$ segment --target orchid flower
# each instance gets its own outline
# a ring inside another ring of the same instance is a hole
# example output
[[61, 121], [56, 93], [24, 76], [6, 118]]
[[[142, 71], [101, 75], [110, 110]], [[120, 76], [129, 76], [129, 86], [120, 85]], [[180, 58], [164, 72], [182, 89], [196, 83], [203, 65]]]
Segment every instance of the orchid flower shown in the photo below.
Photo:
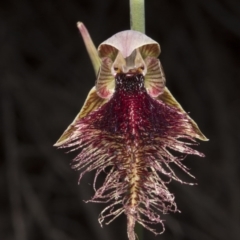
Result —
[[[163, 232], [164, 228], [162, 214], [177, 211], [174, 195], [168, 191], [167, 185], [172, 179], [182, 183], [186, 183], [179, 179], [172, 168], [174, 164], [192, 177], [187, 168], [182, 162], [186, 155], [191, 154], [203, 157], [204, 155], [190, 146], [198, 144], [194, 139], [207, 140], [191, 117], [186, 113], [167, 88], [165, 76], [162, 66], [158, 58], [161, 51], [160, 46], [157, 42], [144, 34], [133, 30], [128, 30], [117, 33], [102, 43], [96, 50], [86, 29], [83, 24], [79, 23], [79, 28], [96, 69], [99, 68], [95, 85], [90, 91], [80, 112], [62, 135], [55, 145], [61, 148], [68, 148], [79, 151], [73, 162], [73, 168], [81, 171], [79, 181], [86, 172], [96, 171], [93, 187], [96, 193], [88, 202], [104, 202], [109, 204], [100, 214], [99, 221], [102, 226], [104, 220], [108, 224], [121, 214], [125, 214], [127, 218], [127, 231], [129, 240], [135, 240], [134, 226], [136, 222], [156, 234]], [[103, 184], [100, 188], [96, 188], [97, 178], [102, 171], [106, 176]], [[162, 224], [162, 232], [157, 232], [153, 226], [155, 224]], [[173, 152], [179, 152], [184, 156], [175, 156]]]

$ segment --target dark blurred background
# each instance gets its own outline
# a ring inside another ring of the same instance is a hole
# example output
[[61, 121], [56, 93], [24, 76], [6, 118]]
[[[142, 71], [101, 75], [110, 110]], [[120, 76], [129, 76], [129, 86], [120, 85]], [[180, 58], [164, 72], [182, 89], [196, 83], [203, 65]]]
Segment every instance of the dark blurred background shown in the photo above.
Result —
[[[98, 240], [127, 239], [126, 228], [126, 220], [124, 215], [102, 229], [97, 220], [98, 215], [104, 206], [101, 204], [83, 203], [93, 195], [92, 185], [93, 174], [86, 174], [79, 187], [77, 184], [79, 173], [72, 170], [69, 165], [74, 155], [51, 147], [78, 112], [95, 80], [95, 74], [76, 25], [76, 21], [84, 21], [96, 45], [118, 32], [129, 28], [129, 8], [127, 0], [117, 1], [71, 0], [65, 1], [41, 0], [1, 0], [0, 5], [0, 172], [0, 240], [83, 240], [93, 239]], [[191, 173], [196, 176], [198, 185], [193, 187], [172, 182], [168, 187], [175, 195], [178, 206], [182, 213], [170, 214], [161, 217], [166, 220], [166, 233], [156, 237], [144, 229], [141, 234], [141, 239], [182, 240], [240, 240], [240, 179], [239, 175], [240, 139], [239, 117], [240, 113], [240, 0], [146, 0], [146, 34], [161, 44], [162, 52], [160, 58], [167, 77], [167, 86], [184, 108], [198, 124], [210, 141], [202, 143], [197, 148], [206, 154], [205, 158], [189, 156], [184, 163], [191, 168]]]

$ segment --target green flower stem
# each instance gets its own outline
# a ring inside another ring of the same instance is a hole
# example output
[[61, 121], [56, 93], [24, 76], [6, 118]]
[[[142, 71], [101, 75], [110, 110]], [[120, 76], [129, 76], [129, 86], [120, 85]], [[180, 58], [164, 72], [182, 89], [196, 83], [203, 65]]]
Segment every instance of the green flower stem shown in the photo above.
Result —
[[135, 30], [140, 32], [145, 33], [145, 9], [144, 0], [130, 0], [130, 22], [131, 30]]

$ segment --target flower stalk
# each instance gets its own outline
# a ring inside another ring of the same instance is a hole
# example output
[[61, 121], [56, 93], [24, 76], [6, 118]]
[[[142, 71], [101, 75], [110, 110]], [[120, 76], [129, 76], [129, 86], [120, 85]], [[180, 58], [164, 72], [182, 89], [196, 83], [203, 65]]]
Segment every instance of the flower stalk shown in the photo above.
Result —
[[139, 31], [140, 32], [145, 33], [145, 7], [144, 0], [130, 0], [130, 24], [131, 30]]

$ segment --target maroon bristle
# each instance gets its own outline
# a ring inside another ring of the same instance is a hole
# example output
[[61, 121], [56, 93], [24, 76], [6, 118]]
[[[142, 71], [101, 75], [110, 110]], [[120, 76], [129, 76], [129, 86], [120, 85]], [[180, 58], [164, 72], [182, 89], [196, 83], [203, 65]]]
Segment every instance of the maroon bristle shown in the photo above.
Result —
[[118, 74], [116, 77], [116, 84], [115, 91], [111, 99], [103, 106], [95, 112], [91, 114], [85, 119], [81, 121], [91, 124], [96, 129], [109, 132], [109, 133], [123, 136], [133, 140], [140, 137], [145, 144], [151, 144], [156, 137], [162, 137], [167, 136], [170, 131], [183, 132], [178, 122], [185, 121], [186, 116], [180, 113], [174, 109], [159, 101], [152, 98], [147, 92], [144, 86], [144, 76], [140, 74]]
[[[173, 195], [169, 191], [166, 186], [172, 179], [184, 183], [181, 179], [178, 178], [171, 167], [171, 163], [176, 165], [189, 175], [193, 177], [182, 163], [182, 158], [173, 155], [169, 150], [177, 151], [185, 155], [188, 154], [203, 155], [190, 147], [189, 141], [195, 140], [191, 137], [195, 131], [187, 115], [161, 101], [153, 98], [149, 95], [144, 85], [144, 76], [140, 74], [117, 74], [115, 78], [115, 90], [108, 102], [83, 118], [78, 120], [74, 124], [75, 130], [63, 146], [65, 147], [80, 148], [80, 152], [74, 160], [73, 167], [82, 171], [79, 179], [87, 172], [96, 170], [96, 176], [93, 185], [96, 192], [90, 201], [95, 202], [103, 201], [111, 204], [102, 211], [99, 220], [101, 224], [104, 219], [112, 218], [113, 219], [121, 212], [131, 216], [142, 225], [156, 234], [156, 231], [149, 226], [158, 223], [163, 224], [160, 213], [164, 213], [177, 210]], [[97, 178], [102, 171], [107, 175], [101, 188], [96, 189]], [[165, 176], [166, 182], [158, 173]], [[134, 189], [134, 194], [130, 194], [132, 189]], [[134, 215], [131, 214], [134, 209]], [[184, 141], [185, 138], [189, 142]]]

